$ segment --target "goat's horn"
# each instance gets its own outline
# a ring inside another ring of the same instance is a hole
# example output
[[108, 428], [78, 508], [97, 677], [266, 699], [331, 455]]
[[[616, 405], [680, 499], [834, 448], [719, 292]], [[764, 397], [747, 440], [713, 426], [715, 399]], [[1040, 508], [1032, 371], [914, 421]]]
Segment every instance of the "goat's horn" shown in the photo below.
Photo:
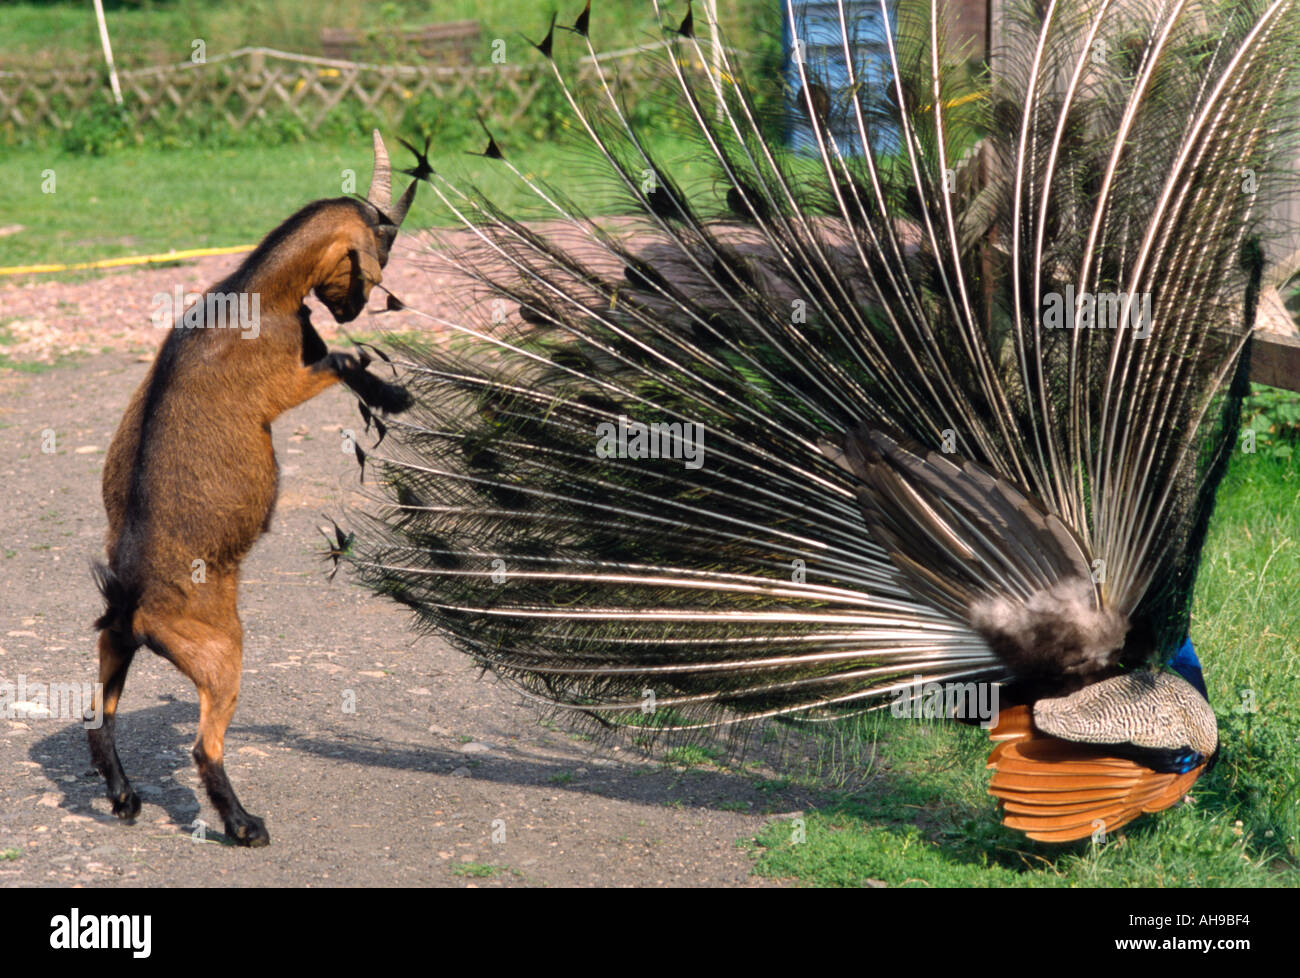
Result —
[[[393, 218], [395, 224], [400, 224], [401, 218], [395, 215], [387, 215], [391, 205], [391, 165], [387, 151], [379, 131], [376, 128], [373, 132], [374, 164], [372, 179], [367, 198], [380, 212]], [[408, 200], [405, 206], [409, 206]]]
[[412, 180], [392, 210], [389, 216], [394, 225], [400, 227], [409, 209], [416, 191], [418, 180]]

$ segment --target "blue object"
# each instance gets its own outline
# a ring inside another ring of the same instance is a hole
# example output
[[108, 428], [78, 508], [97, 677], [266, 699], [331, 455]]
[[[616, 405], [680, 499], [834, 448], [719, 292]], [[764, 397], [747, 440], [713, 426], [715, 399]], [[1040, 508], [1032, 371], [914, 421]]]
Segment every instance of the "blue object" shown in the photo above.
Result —
[[[791, 29], [790, 10], [783, 5], [783, 31], [786, 60], [784, 74], [787, 91], [787, 143], [796, 150], [818, 156], [815, 134], [806, 114], [799, 60], [803, 61], [807, 81], [823, 86], [830, 97], [829, 127], [841, 154], [848, 156], [863, 153], [850, 93], [850, 78], [855, 76], [861, 89], [860, 100], [865, 107], [882, 99], [892, 79], [885, 29], [896, 34], [896, 16], [891, 3], [887, 23], [878, 0], [843, 0], [853, 72], [844, 51], [844, 39], [836, 0], [792, 0], [795, 30]], [[897, 124], [870, 125], [872, 117], [864, 113], [869, 122], [868, 131], [875, 153], [895, 151], [899, 145]], [[794, 50], [796, 37], [802, 52]]]
[[1208, 702], [1208, 695], [1200, 663], [1189, 636], [1171, 661], [1171, 668], [1197, 689]]
[[1185, 774], [1199, 766], [1206, 761], [1206, 757], [1199, 753], [1189, 749], [1177, 755], [1172, 765], [1173, 769], [1172, 773]]

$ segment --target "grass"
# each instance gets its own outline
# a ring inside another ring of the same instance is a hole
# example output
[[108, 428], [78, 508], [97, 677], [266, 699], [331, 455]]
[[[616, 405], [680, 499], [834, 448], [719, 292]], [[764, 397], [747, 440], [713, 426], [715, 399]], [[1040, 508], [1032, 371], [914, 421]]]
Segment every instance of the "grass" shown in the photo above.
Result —
[[[6, 224], [22, 225], [22, 232], [0, 236], [0, 267], [52, 263], [69, 264], [113, 257], [255, 243], [282, 219], [312, 200], [344, 193], [345, 170], [353, 170], [356, 192], [366, 192], [371, 164], [369, 144], [358, 140], [244, 148], [134, 148], [104, 156], [88, 156], [24, 147], [0, 155], [0, 210]], [[620, 209], [612, 184], [591, 175], [572, 150], [547, 144], [518, 148], [504, 142], [514, 164], [531, 177], [552, 181], [595, 213], [612, 213]], [[540, 217], [534, 196], [498, 163], [466, 155], [462, 145], [437, 151], [432, 165], [458, 182], [474, 182], [511, 214]], [[426, 187], [418, 195], [406, 225], [409, 230], [453, 223], [452, 215], [436, 206], [433, 194]], [[686, 181], [705, 179], [705, 166], [685, 160], [686, 146], [669, 141], [662, 148], [683, 160], [676, 171]], [[54, 170], [55, 193], [42, 193], [43, 172]], [[405, 152], [393, 146], [396, 166], [406, 165]]]
[[987, 736], [977, 729], [875, 715], [841, 731], [824, 769], [805, 773], [805, 783], [836, 785], [849, 768], [870, 759], [866, 786], [832, 793], [832, 803], [802, 816], [803, 824], [775, 820], [746, 845], [754, 852], [756, 873], [814, 885], [857, 886], [874, 879], [895, 886], [1300, 886], [1300, 612], [1300, 471], [1293, 464], [1261, 455], [1237, 455], [1223, 483], [1198, 582], [1191, 631], [1204, 665], [1224, 747], [1216, 769], [1198, 781], [1191, 803], [1129, 824], [1100, 846], [1087, 842], [1055, 847], [1031, 842], [998, 824], [987, 788]]
[[509, 872], [515, 875], [522, 875], [517, 871], [501, 865], [487, 864], [469, 862], [456, 864], [451, 867], [452, 874], [463, 877], [474, 878], [489, 878], [505, 872]]
[[715, 749], [704, 746], [692, 744], [673, 748], [664, 753], [663, 762], [668, 765], [688, 768], [713, 765], [717, 762], [720, 753]]
[[[355, 189], [363, 192], [370, 167], [367, 128], [382, 121], [340, 113], [313, 138], [291, 116], [273, 113], [252, 128], [232, 133], [223, 118], [197, 115], [178, 124], [133, 126], [104, 109], [78, 116], [70, 131], [29, 133], [0, 122], [0, 140], [9, 142], [0, 160], [0, 226], [21, 228], [0, 235], [0, 267], [50, 263], [69, 264], [107, 258], [253, 243], [305, 202], [345, 192], [343, 170], [355, 171]], [[188, 60], [194, 39], [204, 39], [209, 57], [250, 43], [317, 53], [322, 27], [403, 27], [459, 19], [476, 19], [482, 23], [485, 60], [496, 37], [522, 43], [521, 31], [537, 37], [551, 8], [522, 13], [514, 0], [396, 0], [375, 4], [359, 0], [125, 0], [107, 3], [117, 62], [125, 66]], [[484, 146], [475, 118], [476, 106], [429, 101], [410, 104], [402, 122], [382, 122], [398, 167], [409, 163], [392, 136], [435, 133], [433, 164], [441, 174], [480, 182], [491, 198], [516, 217], [538, 216], [533, 200], [500, 164], [465, 155]], [[549, 87], [550, 99], [541, 99], [513, 127], [489, 120], [504, 151], [525, 173], [549, 180], [596, 215], [622, 211], [608, 184], [592, 176], [592, 159], [560, 146], [574, 124]], [[95, 19], [80, 0], [52, 0], [0, 5], [0, 69], [22, 69], [51, 64], [98, 64], [101, 57]], [[650, 0], [607, 0], [592, 17], [592, 40], [598, 50], [615, 50], [660, 37]], [[732, 46], [746, 50], [770, 44], [774, 18], [765, 0], [723, 0], [721, 9]], [[695, 146], [677, 145], [671, 136], [653, 143], [668, 152], [674, 178], [711, 187]], [[448, 213], [435, 214], [433, 194], [426, 189], [418, 198], [408, 227], [451, 223]], [[669, 19], [685, 11], [683, 2], [664, 3]], [[574, 0], [572, 13], [559, 8], [561, 22], [577, 15], [583, 4]], [[631, 110], [661, 122], [652, 107], [632, 106]]]
[[[429, 24], [460, 20], [478, 20], [482, 26], [480, 49], [486, 61], [494, 39], [522, 40], [521, 33], [536, 40], [544, 32], [550, 9], [556, 9], [561, 23], [571, 23], [583, 7], [580, 0], [550, 6], [521, 4], [516, 0], [390, 0], [381, 3], [359, 0], [177, 0], [171, 2], [105, 2], [106, 20], [119, 66], [189, 61], [195, 38], [205, 41], [208, 57], [244, 46], [262, 46], [321, 55], [320, 35], [322, 27], [403, 31]], [[97, 65], [102, 59], [96, 21], [89, 5], [81, 2], [16, 3], [0, 6], [0, 26], [6, 41], [0, 52], [0, 67]], [[592, 38], [598, 48], [622, 48], [658, 38], [658, 32], [650, 0], [604, 0], [592, 14]], [[740, 29], [753, 21], [748, 13], [758, 0], [721, 0], [721, 12]], [[665, 2], [670, 17], [684, 13], [684, 2]], [[382, 43], [361, 54], [378, 55], [411, 53], [386, 50]]]

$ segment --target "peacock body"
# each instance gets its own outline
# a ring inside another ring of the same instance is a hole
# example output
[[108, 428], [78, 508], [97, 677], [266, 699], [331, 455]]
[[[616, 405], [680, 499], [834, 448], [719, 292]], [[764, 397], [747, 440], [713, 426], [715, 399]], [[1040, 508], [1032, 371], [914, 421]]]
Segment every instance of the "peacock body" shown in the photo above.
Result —
[[[833, 718], [917, 698], [929, 684], [996, 684], [1001, 710], [990, 720], [992, 785], [1007, 825], [1049, 842], [1088, 837], [1177, 802], [1219, 752], [1215, 720], [1188, 633], [1191, 592], [1217, 485], [1234, 445], [1272, 198], [1283, 193], [1295, 119], [1297, 13], [1291, 0], [1134, 4], [1099, 0], [1047, 0], [1008, 9], [991, 76], [957, 70], [937, 3], [885, 3], [887, 72], [872, 77], [848, 44], [833, 53], [849, 84], [836, 88], [813, 56], [793, 59], [794, 95], [810, 137], [792, 150], [730, 50], [703, 41], [691, 12], [665, 35], [676, 95], [662, 108], [714, 173], [703, 187], [656, 154], [605, 74], [595, 100], [580, 99], [555, 60], [556, 24], [538, 44], [600, 169], [634, 219], [609, 222], [517, 169], [491, 137], [485, 155], [534, 190], [546, 221], [523, 221], [435, 173], [429, 184], [469, 231], [441, 253], [475, 283], [453, 347], [403, 350], [403, 378], [416, 402], [370, 454], [372, 499], [355, 518], [347, 559], [361, 583], [412, 608], [421, 623], [534, 697], [624, 726], [690, 730], [773, 717]], [[592, 54], [590, 5], [567, 31]], [[840, 37], [851, 37], [850, 12], [839, 3]]]

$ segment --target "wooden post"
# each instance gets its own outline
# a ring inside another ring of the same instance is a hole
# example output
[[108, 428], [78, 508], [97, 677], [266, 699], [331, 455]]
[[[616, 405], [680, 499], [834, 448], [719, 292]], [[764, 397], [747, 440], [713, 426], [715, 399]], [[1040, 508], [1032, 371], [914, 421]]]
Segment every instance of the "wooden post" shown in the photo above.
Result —
[[[707, 21], [709, 26], [712, 45], [712, 68], [715, 78], [713, 84], [721, 86], [723, 77], [722, 62], [722, 43], [718, 27], [717, 0], [704, 0]], [[720, 99], [717, 108], [717, 118], [722, 121], [725, 113], [724, 102]], [[709, 66], [704, 66], [707, 71]]]
[[118, 106], [123, 105], [123, 100], [112, 54], [111, 46], [102, 4], [102, 0], [94, 0], [99, 32], [103, 50], [109, 72], [111, 87], [115, 101]]

